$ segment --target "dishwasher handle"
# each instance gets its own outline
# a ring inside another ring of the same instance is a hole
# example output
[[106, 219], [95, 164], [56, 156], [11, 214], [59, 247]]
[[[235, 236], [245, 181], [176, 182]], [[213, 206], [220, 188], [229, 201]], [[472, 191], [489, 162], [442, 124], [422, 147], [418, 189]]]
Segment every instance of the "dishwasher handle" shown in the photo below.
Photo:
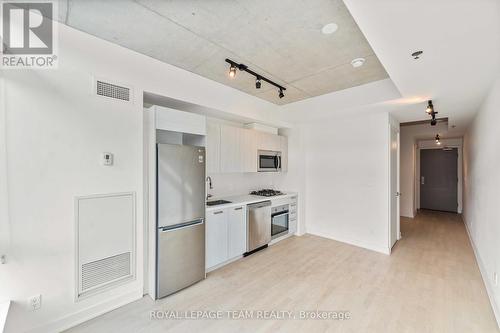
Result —
[[271, 206], [271, 201], [263, 201], [256, 203], [247, 205], [248, 209], [256, 209], [264, 207]]

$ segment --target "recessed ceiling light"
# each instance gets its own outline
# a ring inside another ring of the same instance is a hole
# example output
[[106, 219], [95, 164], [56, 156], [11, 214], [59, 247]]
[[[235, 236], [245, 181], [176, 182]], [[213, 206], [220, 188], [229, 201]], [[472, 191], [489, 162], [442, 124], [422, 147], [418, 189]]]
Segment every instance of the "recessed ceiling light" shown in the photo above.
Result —
[[325, 25], [324, 25], [321, 31], [324, 34], [331, 34], [335, 32], [338, 28], [337, 24], [333, 23], [329, 23]]
[[361, 67], [364, 64], [366, 60], [363, 58], [356, 58], [351, 61], [351, 65], [355, 68]]

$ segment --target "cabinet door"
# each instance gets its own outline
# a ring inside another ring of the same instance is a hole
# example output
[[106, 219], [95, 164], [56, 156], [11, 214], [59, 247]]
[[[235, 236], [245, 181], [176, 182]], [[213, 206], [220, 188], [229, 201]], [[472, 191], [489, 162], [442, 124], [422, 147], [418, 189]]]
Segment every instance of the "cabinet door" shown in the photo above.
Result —
[[240, 154], [240, 133], [241, 129], [236, 127], [228, 126], [221, 126], [220, 137], [221, 147], [220, 151], [221, 165], [221, 173], [233, 173], [241, 171]]
[[279, 151], [280, 149], [280, 136], [269, 133], [263, 132], [261, 132], [257, 135], [259, 135], [259, 140], [258, 149], [262, 150]]
[[257, 172], [257, 133], [253, 130], [245, 129], [241, 129], [241, 145], [240, 154], [241, 172]]
[[287, 172], [288, 170], [288, 138], [284, 136], [280, 136], [280, 150], [282, 155], [281, 156], [281, 164], [282, 172]]
[[294, 196], [290, 198], [289, 203], [289, 223], [290, 221], [289, 228], [289, 233], [294, 234], [297, 232], [298, 211], [298, 200], [297, 196]]
[[206, 227], [206, 268], [213, 267], [228, 260], [228, 227], [227, 210], [217, 210], [215, 211], [207, 212]]
[[206, 170], [207, 174], [220, 173], [220, 146], [221, 140], [220, 125], [211, 123], [207, 123], [207, 138], [206, 143], [207, 141], [206, 154]]
[[228, 217], [228, 255], [229, 259], [234, 258], [241, 255], [246, 252], [246, 242], [247, 238], [246, 231], [246, 208], [244, 205], [239, 207], [229, 208]]

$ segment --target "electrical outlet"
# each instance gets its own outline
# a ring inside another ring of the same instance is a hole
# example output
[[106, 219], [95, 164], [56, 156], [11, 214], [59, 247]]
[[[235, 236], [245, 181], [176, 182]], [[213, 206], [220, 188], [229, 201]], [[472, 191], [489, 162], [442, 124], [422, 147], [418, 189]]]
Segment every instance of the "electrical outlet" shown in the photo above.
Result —
[[493, 278], [495, 287], [496, 286], [498, 286], [498, 276], [497, 272], [494, 272], [494, 276]]
[[41, 297], [43, 297], [39, 294], [37, 295], [35, 295], [29, 298], [28, 299], [28, 305], [31, 311], [33, 311], [37, 310], [41, 308]]

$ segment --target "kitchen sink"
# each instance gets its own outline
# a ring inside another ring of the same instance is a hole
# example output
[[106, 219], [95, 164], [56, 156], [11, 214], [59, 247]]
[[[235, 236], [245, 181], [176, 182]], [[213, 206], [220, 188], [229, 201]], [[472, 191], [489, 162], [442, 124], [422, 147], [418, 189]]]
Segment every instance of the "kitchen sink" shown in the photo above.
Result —
[[213, 206], [225, 204], [230, 203], [232, 202], [225, 200], [215, 200], [213, 201], [209, 201], [206, 203], [208, 207], [209, 206]]

